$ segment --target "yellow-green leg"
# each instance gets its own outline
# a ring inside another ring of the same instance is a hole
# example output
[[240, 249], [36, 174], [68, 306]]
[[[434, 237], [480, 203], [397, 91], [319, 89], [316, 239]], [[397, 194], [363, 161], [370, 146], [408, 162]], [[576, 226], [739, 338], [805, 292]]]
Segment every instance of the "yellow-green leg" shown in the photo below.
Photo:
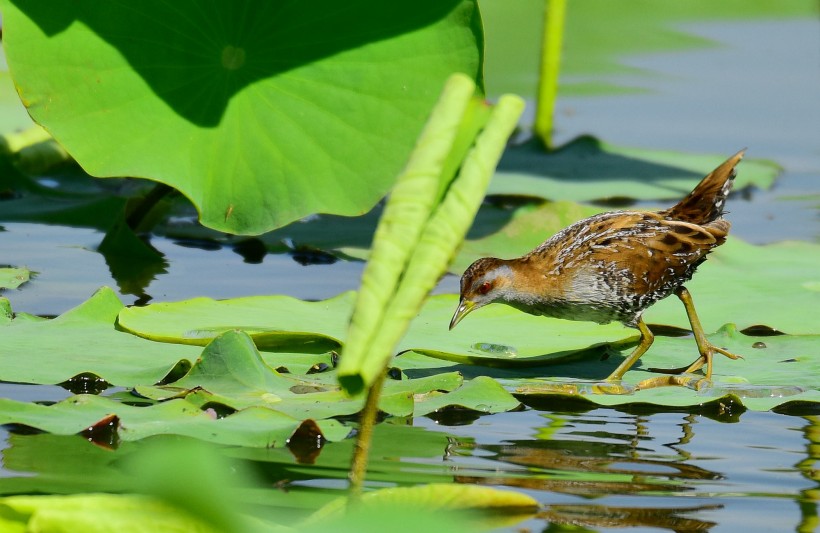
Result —
[[733, 360], [742, 359], [742, 357], [714, 345], [708, 341], [696, 312], [691, 295], [685, 287], [681, 286], [675, 292], [683, 304], [686, 310], [698, 348], [700, 355], [694, 362], [683, 370], [686, 373], [694, 372], [706, 364], [706, 379], [710, 379], [712, 374], [713, 360], [713, 356], [715, 352], [722, 354]]
[[654, 340], [654, 336], [643, 320], [643, 318], [638, 318], [637, 327], [641, 335], [638, 346], [633, 351], [606, 379], [606, 381], [620, 381], [624, 375], [634, 364], [649, 348], [652, 344]]

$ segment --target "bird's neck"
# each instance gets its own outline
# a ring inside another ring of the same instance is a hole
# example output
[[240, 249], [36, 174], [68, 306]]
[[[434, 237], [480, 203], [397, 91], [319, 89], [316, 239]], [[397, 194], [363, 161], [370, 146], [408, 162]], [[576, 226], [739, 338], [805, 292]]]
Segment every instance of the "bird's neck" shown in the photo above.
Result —
[[503, 301], [516, 307], [538, 307], [553, 301], [561, 300], [564, 296], [561, 281], [557, 276], [549, 274], [544, 268], [526, 256], [518, 259], [508, 260], [504, 266], [509, 269], [509, 278], [502, 294]]

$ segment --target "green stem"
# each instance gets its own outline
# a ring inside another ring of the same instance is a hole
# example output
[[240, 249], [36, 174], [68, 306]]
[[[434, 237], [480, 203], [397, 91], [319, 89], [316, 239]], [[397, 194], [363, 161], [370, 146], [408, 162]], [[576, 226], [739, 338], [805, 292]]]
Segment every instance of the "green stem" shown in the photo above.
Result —
[[535, 125], [535, 132], [548, 152], [553, 149], [551, 136], [554, 125], [554, 115], [557, 96], [560, 64], [566, 8], [566, 0], [547, 0], [545, 4], [542, 40], [542, 50]]
[[386, 374], [386, 368], [375, 379], [369, 388], [365, 404], [360, 416], [360, 426], [355, 445], [349, 474], [350, 486], [350, 502], [355, 503], [360, 498], [365, 479], [373, 431], [378, 413], [378, 403]]
[[131, 210], [126, 219], [126, 223], [132, 231], [137, 232], [141, 225], [148, 216], [152, 210], [161, 200], [175, 191], [174, 188], [163, 183], [157, 183], [140, 202]]

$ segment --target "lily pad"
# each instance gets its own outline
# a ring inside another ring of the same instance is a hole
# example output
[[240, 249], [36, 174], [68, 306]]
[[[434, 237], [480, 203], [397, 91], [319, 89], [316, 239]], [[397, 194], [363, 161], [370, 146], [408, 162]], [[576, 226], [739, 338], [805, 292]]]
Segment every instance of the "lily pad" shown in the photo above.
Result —
[[[592, 137], [581, 137], [548, 154], [535, 140], [506, 151], [487, 194], [528, 196], [556, 200], [586, 201], [611, 199], [678, 200], [687, 195], [703, 177], [725, 160], [727, 155], [703, 155], [613, 146]], [[769, 188], [780, 171], [780, 167], [771, 162], [745, 158], [739, 167], [734, 187], [737, 191], [750, 186]]]
[[31, 272], [26, 268], [3, 267], [0, 270], [0, 289], [16, 289], [21, 285], [29, 281]]
[[172, 4], [153, 0], [134, 6], [112, 4], [103, 9], [91, 0], [47, 7], [9, 0], [3, 2], [4, 45], [13, 77], [29, 113], [50, 132], [89, 173], [98, 177], [135, 176], [166, 183], [183, 192], [198, 208], [204, 225], [233, 233], [260, 233], [318, 211], [354, 215], [370, 209], [389, 189], [444, 82], [452, 72], [463, 72], [480, 81], [481, 29], [476, 3], [468, 0], [430, 0], [381, 4], [358, 0], [341, 5], [331, 0], [267, 2], [250, 0], [206, 5], [190, 0]]
[[[528, 315], [502, 305], [489, 306], [476, 313], [453, 331], [448, 331], [449, 321], [457, 305], [457, 297], [453, 295], [437, 295], [429, 299], [401, 342], [397, 351], [414, 350], [456, 360], [475, 361], [503, 365], [526, 365], [539, 364], [574, 356], [576, 351], [600, 344], [634, 339], [637, 333], [618, 324], [600, 325], [589, 323], [552, 320]], [[202, 298], [173, 303], [165, 303], [122, 309], [117, 323], [127, 331], [146, 338], [168, 342], [193, 343], [206, 343], [227, 329], [240, 329], [249, 334], [262, 349], [276, 336], [290, 336], [293, 329], [301, 334], [331, 339], [343, 344], [347, 320], [352, 305], [353, 293], [345, 293], [332, 299], [316, 302], [305, 302], [283, 296], [264, 296], [218, 301]]]
[[547, 396], [582, 398], [597, 404], [610, 406], [640, 403], [673, 407], [689, 407], [722, 402], [728, 407], [767, 410], [777, 407], [788, 409], [788, 405], [809, 402], [820, 402], [820, 387], [814, 378], [820, 370], [820, 360], [816, 356], [820, 347], [820, 335], [752, 337], [741, 333], [733, 325], [728, 325], [708, 338], [715, 344], [745, 358], [732, 361], [720, 355], [715, 355], [715, 369], [710, 383], [700, 374], [691, 374], [676, 378], [682, 386], [660, 386], [671, 377], [647, 371], [648, 367], [661, 368], [675, 368], [686, 364], [698, 357], [694, 338], [656, 336], [655, 344], [625, 376], [621, 389], [607, 387], [596, 379], [602, 379], [621, 358], [612, 356], [607, 363], [573, 363], [549, 368], [549, 378], [538, 380], [502, 380], [509, 388], [513, 388], [524, 400]]
[[232, 330], [240, 330], [250, 335], [261, 350], [301, 342], [329, 342], [331, 346], [338, 346], [343, 340], [347, 330], [347, 323], [356, 293], [346, 292], [333, 298], [319, 302], [308, 302], [285, 296], [256, 296], [217, 301], [209, 298], [197, 298], [180, 302], [157, 303], [142, 307], [132, 307], [123, 309], [118, 318], [118, 325], [125, 330], [150, 340], [203, 346], [224, 332]]
[[[336, 416], [351, 415], [360, 411], [364, 403], [364, 397], [351, 398], [342, 392], [336, 382], [335, 372], [298, 376], [279, 373], [267, 366], [247, 334], [240, 332], [227, 332], [210, 343], [188, 374], [176, 382], [160, 387], [136, 387], [137, 394], [156, 400], [183, 398], [202, 408], [215, 403], [238, 409], [259, 406], [267, 407], [299, 419], [324, 419]], [[379, 405], [380, 411], [397, 416], [408, 416], [414, 413], [414, 396], [429, 394], [434, 391], [451, 391], [462, 386], [462, 376], [453, 372], [411, 380], [387, 380]]]
[[86, 302], [52, 320], [34, 320], [24, 315], [5, 323], [0, 321], [3, 341], [0, 345], [0, 379], [13, 382], [47, 384], [61, 383], [81, 373], [93, 373], [114, 385], [131, 386], [138, 384], [153, 384], [164, 378], [174, 367], [182, 362], [188, 365], [199, 356], [200, 349], [187, 346], [154, 343], [117, 330], [114, 322], [123, 305], [111, 289], [104, 287], [98, 291]]
[[483, 413], [496, 413], [509, 411], [518, 408], [521, 404], [497, 382], [489, 377], [480, 376], [464, 384], [457, 390], [448, 394], [438, 391], [417, 398], [417, 403], [414, 414], [418, 417], [446, 407], [456, 407], [474, 410]]

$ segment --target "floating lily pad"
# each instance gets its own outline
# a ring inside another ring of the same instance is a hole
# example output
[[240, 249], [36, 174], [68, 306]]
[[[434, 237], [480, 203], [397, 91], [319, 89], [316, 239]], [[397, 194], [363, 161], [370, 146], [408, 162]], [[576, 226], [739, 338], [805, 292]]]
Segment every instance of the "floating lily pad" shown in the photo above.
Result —
[[[703, 155], [613, 146], [591, 137], [581, 137], [548, 154], [536, 141], [506, 150], [495, 175], [487, 194], [528, 196], [556, 200], [586, 201], [612, 199], [669, 200], [670, 205], [688, 194], [702, 178], [724, 161], [729, 154]], [[779, 167], [771, 162], [747, 158], [740, 164], [734, 186], [736, 191], [752, 185], [761, 188], [769, 188], [780, 171]]]
[[607, 375], [622, 358], [613, 356], [606, 362], [579, 362], [551, 367], [543, 380], [502, 380], [508, 387], [514, 389], [525, 398], [531, 396], [580, 397], [601, 405], [619, 405], [639, 403], [677, 407], [690, 407], [726, 399], [726, 405], [744, 406], [756, 410], [766, 410], [799, 402], [820, 402], [820, 386], [815, 378], [820, 370], [820, 360], [816, 355], [820, 349], [820, 335], [791, 335], [756, 337], [743, 334], [730, 324], [708, 338], [712, 343], [744, 357], [739, 360], [730, 360], [718, 354], [715, 358], [712, 383], [705, 381], [702, 374], [684, 375], [683, 386], [661, 386], [639, 390], [634, 389], [640, 382], [645, 387], [661, 384], [668, 376], [650, 372], [648, 368], [677, 368], [692, 362], [698, 355], [694, 339], [690, 337], [657, 337], [653, 346], [625, 376], [623, 389], [610, 388], [598, 381]]
[[21, 285], [29, 281], [30, 275], [30, 270], [23, 268], [4, 267], [0, 269], [0, 289], [16, 289]]
[[309, 302], [286, 296], [257, 296], [218, 301], [208, 298], [197, 298], [180, 302], [157, 303], [142, 307], [124, 308], [118, 319], [119, 326], [132, 333], [151, 340], [204, 346], [222, 333], [232, 330], [240, 330], [250, 335], [260, 349], [270, 348], [302, 342], [329, 342], [331, 346], [338, 346], [345, 336], [355, 293], [347, 292], [333, 298], [319, 302]]
[[138, 384], [152, 384], [161, 380], [180, 362], [190, 365], [198, 356], [201, 350], [195, 347], [154, 343], [117, 330], [115, 326], [116, 317], [124, 307], [112, 290], [104, 287], [97, 292], [86, 302], [52, 320], [33, 320], [24, 315], [0, 325], [3, 341], [0, 345], [0, 379], [13, 382], [47, 384], [60, 383], [82, 373], [93, 373], [114, 385], [131, 386]]
[[92, 1], [44, 7], [12, 0], [3, 2], [4, 48], [21, 97], [33, 118], [47, 128], [83, 167], [96, 176], [135, 176], [167, 183], [183, 192], [196, 205], [206, 226], [235, 233], [260, 233], [318, 211], [357, 215], [372, 207], [390, 187], [443, 84], [451, 72], [464, 72], [481, 80], [480, 18], [474, 0], [430, 0], [381, 4], [358, 0], [341, 5], [331, 0], [202, 4], [188, 0], [171, 4], [153, 0], [124, 9], [119, 4], [101, 8]]
[[[591, 323], [552, 320], [528, 315], [503, 305], [494, 305], [475, 313], [452, 331], [448, 331], [448, 324], [458, 302], [454, 295], [438, 295], [430, 298], [400, 344], [398, 351], [415, 350], [454, 360], [477, 361], [498, 365], [539, 364], [574, 356], [576, 351], [604, 343], [635, 339], [635, 331], [617, 324], [603, 326]], [[310, 335], [327, 338], [343, 343], [354, 293], [346, 293], [332, 299], [316, 302], [305, 302], [283, 296], [264, 296], [218, 301], [202, 298], [175, 303], [152, 304], [141, 308], [126, 308], [119, 314], [118, 324], [126, 330], [147, 338], [169, 342], [205, 344], [224, 330], [240, 329], [249, 334], [260, 347], [264, 348], [273, 337], [282, 336], [290, 338], [293, 330], [306, 337]]]

